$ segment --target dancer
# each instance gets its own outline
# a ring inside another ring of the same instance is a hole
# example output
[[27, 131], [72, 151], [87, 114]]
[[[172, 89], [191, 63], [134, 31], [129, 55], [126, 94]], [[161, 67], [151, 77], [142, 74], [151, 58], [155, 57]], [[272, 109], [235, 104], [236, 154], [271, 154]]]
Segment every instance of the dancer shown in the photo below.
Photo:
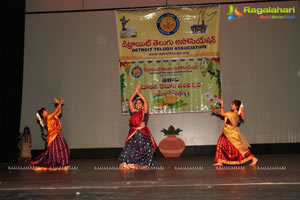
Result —
[[136, 85], [135, 92], [130, 96], [129, 101], [129, 108], [131, 113], [131, 117], [129, 121], [130, 123], [130, 128], [129, 133], [125, 141], [125, 146], [122, 151], [119, 159], [121, 164], [120, 165], [120, 169], [131, 169], [148, 168], [153, 166], [153, 159], [154, 153], [157, 147], [156, 143], [147, 126], [148, 119], [149, 115], [148, 110], [148, 103], [146, 99], [140, 92], [140, 86]]
[[223, 131], [221, 135], [218, 140], [216, 150], [215, 161], [216, 163], [212, 166], [221, 166], [224, 164], [229, 164], [233, 165], [242, 164], [248, 161], [252, 160], [250, 166], [255, 166], [258, 160], [249, 150], [250, 145], [249, 144], [240, 131], [238, 127], [241, 121], [244, 120], [243, 104], [238, 100], [233, 100], [231, 106], [231, 112], [224, 112], [223, 107], [223, 100], [218, 100], [220, 104], [221, 108], [220, 110], [215, 109], [212, 105], [212, 111], [224, 117], [224, 126]]
[[35, 158], [31, 161], [29, 166], [34, 167], [34, 170], [69, 170], [70, 158], [70, 151], [68, 146], [61, 132], [61, 125], [59, 117], [62, 112], [62, 105], [64, 101], [62, 97], [58, 100], [55, 96], [54, 102], [57, 106], [53, 113], [49, 114], [48, 110], [44, 108], [39, 109], [36, 115], [39, 122], [41, 126], [46, 128], [48, 131], [47, 142], [48, 146], [45, 152], [44, 152]]
[[31, 158], [31, 136], [29, 127], [25, 127], [23, 133], [21, 137], [21, 149], [20, 162], [25, 162], [30, 160]]

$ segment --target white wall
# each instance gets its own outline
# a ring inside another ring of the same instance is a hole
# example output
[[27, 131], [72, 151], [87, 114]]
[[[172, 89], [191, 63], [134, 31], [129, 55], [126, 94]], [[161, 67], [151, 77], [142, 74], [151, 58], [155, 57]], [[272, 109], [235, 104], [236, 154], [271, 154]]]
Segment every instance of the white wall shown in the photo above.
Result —
[[[299, 17], [300, 9], [299, 2], [282, 2], [278, 3], [260, 3], [246, 4], [251, 7], [266, 7], [270, 6], [289, 7], [296, 6], [296, 19], [290, 20], [260, 20], [257, 15], [245, 14], [242, 19], [230, 22], [226, 21], [225, 17], [221, 17], [221, 61], [223, 82], [222, 83], [223, 95], [226, 102], [230, 103], [230, 99], [235, 98], [239, 98], [244, 101], [246, 108], [246, 122], [240, 127], [250, 142], [255, 143], [275, 143], [296, 142], [300, 142], [300, 75], [300, 62], [299, 58], [300, 54], [300, 21]], [[222, 6], [222, 11], [223, 15], [228, 12], [227, 6]], [[241, 11], [244, 4], [235, 6]]]
[[[110, 10], [102, 11], [26, 14], [23, 92], [21, 122], [21, 130], [26, 126], [30, 126], [33, 137], [33, 149], [43, 149], [43, 143], [39, 134], [39, 127], [35, 119], [35, 113], [41, 105], [53, 111], [52, 100], [54, 96], [63, 95], [66, 101], [63, 112], [62, 123], [62, 131], [68, 143], [71, 148], [91, 148], [122, 147], [129, 128], [128, 123], [129, 116], [121, 116], [117, 37], [114, 11]], [[300, 63], [299, 59], [300, 45], [299, 37], [300, 33], [299, 18], [292, 20], [260, 20], [257, 15], [245, 15], [240, 19], [228, 23], [227, 19], [228, 5], [221, 5], [221, 42], [220, 46], [222, 77], [222, 92], [225, 103], [225, 109], [228, 111], [232, 98], [240, 98], [246, 106], [246, 122], [240, 127], [250, 143], [300, 142], [299, 108], [300, 96]], [[167, 127], [171, 124], [182, 129], [181, 136], [187, 145], [215, 145], [222, 129], [223, 121], [209, 113], [186, 113], [182, 114], [150, 115], [149, 127], [157, 142], [165, 138], [160, 130]], [[31, 0], [26, 2], [26, 12], [74, 10], [98, 8], [97, 1], [88, 0], [82, 1], [64, 1], [68, 6], [58, 1], [42, 1]], [[260, 3], [252, 4], [253, 7], [278, 6], [287, 7], [296, 6], [296, 16], [299, 9], [299, 2], [279, 2], [277, 3]], [[247, 4], [235, 4], [239, 10]], [[153, 5], [158, 5], [165, 2], [156, 0]], [[152, 1], [144, 1], [145, 5], [138, 6], [149, 6]], [[112, 6], [103, 3], [104, 9]], [[134, 4], [139, 1], [129, 1]]]

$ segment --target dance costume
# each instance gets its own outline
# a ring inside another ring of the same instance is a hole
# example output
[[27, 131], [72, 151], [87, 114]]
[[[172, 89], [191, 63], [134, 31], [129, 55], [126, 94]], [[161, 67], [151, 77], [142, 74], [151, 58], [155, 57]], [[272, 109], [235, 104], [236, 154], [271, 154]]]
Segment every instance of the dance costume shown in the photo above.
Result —
[[[130, 128], [129, 133], [125, 141], [125, 146], [122, 151], [119, 159], [121, 163], [121, 168], [124, 167], [129, 166], [129, 168], [149, 167], [153, 165], [153, 157], [157, 147], [156, 143], [150, 131], [147, 126], [148, 118], [148, 113], [144, 114], [142, 109], [138, 111], [133, 113], [129, 121], [130, 123]], [[145, 127], [141, 128], [140, 126], [143, 121], [145, 123]]]
[[48, 115], [45, 120], [45, 121], [48, 131], [47, 141], [48, 145], [47, 150], [35, 158], [30, 162], [30, 166], [35, 168], [35, 170], [52, 170], [69, 169], [70, 159], [70, 151], [68, 146], [61, 132], [61, 124], [59, 118], [55, 116]]
[[215, 161], [218, 163], [226, 164], [230, 164], [234, 165], [238, 164], [242, 164], [252, 159], [253, 158], [253, 154], [249, 151], [248, 147], [250, 147], [249, 143], [247, 141], [240, 131], [238, 127], [239, 120], [239, 116], [237, 112], [227, 112], [224, 121], [224, 126], [223, 131], [220, 137], [219, 137], [216, 149]]

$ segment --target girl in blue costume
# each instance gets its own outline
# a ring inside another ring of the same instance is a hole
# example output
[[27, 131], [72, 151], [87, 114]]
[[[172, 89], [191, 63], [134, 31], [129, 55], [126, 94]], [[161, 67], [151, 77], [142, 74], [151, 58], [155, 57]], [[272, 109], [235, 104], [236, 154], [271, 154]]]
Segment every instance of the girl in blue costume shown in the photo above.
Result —
[[120, 165], [120, 169], [130, 169], [147, 168], [153, 166], [153, 159], [154, 153], [157, 147], [156, 143], [150, 131], [147, 126], [149, 116], [148, 109], [148, 103], [144, 96], [140, 92], [140, 87], [141, 86], [137, 85], [134, 93], [130, 96], [129, 101], [129, 107], [131, 115], [130, 121], [130, 130], [125, 142], [125, 146], [122, 151], [119, 159], [121, 164]]

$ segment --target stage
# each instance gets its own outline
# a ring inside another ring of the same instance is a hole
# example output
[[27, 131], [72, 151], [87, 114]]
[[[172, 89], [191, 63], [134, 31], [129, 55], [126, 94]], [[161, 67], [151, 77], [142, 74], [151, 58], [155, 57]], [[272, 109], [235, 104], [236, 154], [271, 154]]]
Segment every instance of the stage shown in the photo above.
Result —
[[130, 170], [120, 171], [118, 168], [118, 159], [75, 159], [71, 160], [72, 167], [70, 171], [33, 171], [20, 164], [1, 164], [0, 175], [0, 199], [113, 199], [181, 199], [266, 199], [300, 199], [300, 154], [262, 154], [257, 156], [259, 161], [256, 167], [250, 167], [248, 164], [239, 166], [229, 166], [215, 167], [211, 166], [214, 156], [198, 156], [175, 158], [170, 158], [156, 157], [156, 166], [151, 169], [143, 170]]

